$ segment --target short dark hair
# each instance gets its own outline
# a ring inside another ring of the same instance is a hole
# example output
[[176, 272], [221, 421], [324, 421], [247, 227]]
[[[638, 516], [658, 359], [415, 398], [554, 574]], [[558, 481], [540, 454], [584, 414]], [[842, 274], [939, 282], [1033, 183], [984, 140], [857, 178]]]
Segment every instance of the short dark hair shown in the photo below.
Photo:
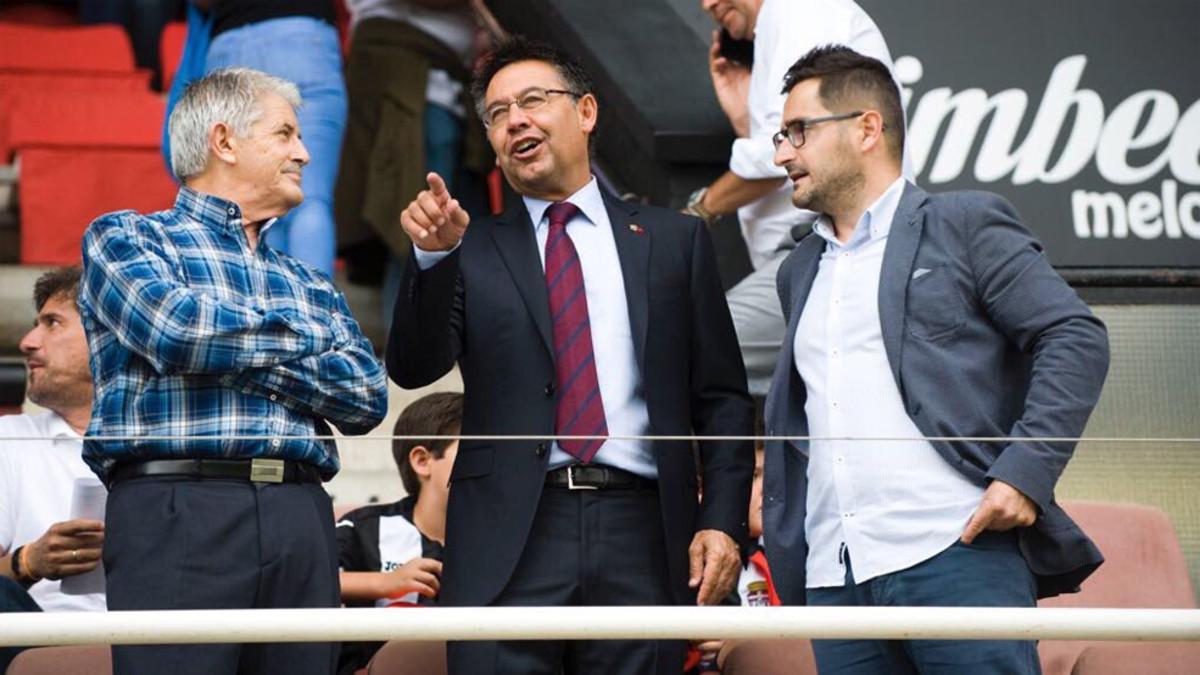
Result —
[[453, 436], [460, 432], [463, 413], [463, 394], [456, 392], [439, 392], [424, 396], [408, 405], [397, 419], [392, 435], [411, 437], [393, 440], [392, 452], [406, 492], [415, 498], [420, 495], [421, 483], [412, 467], [409, 457], [411, 450], [418, 446], [423, 446], [436, 458], [441, 458], [453, 440], [449, 439], [423, 439], [422, 436]]
[[558, 71], [568, 90], [580, 95], [594, 93], [594, 85], [590, 77], [580, 64], [552, 45], [518, 35], [514, 35], [496, 46], [484, 61], [476, 73], [471, 86], [471, 91], [478, 114], [482, 117], [485, 112], [485, 102], [486, 92], [491, 80], [500, 70], [515, 63], [526, 61], [539, 61], [551, 65]]
[[37, 279], [34, 286], [34, 302], [36, 310], [40, 312], [48, 301], [59, 296], [72, 301], [77, 300], [82, 271], [79, 265], [59, 268], [46, 272]]
[[899, 90], [888, 67], [879, 60], [859, 53], [843, 45], [824, 45], [812, 49], [793, 64], [785, 74], [782, 93], [787, 94], [800, 82], [811, 79], [820, 79], [818, 93], [823, 104], [833, 112], [848, 112], [855, 107], [869, 107], [878, 110], [883, 119], [885, 136], [890, 153], [899, 162], [902, 157], [905, 133], [903, 112]]

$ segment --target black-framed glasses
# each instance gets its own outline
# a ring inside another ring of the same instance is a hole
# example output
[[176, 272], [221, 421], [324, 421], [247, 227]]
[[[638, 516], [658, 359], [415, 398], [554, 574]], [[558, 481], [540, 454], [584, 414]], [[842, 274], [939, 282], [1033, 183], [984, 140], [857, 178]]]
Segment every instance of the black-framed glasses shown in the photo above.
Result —
[[484, 125], [488, 127], [503, 124], [511, 107], [514, 103], [521, 109], [528, 112], [538, 109], [548, 103], [551, 96], [560, 94], [578, 98], [585, 94], [567, 90], [555, 89], [544, 89], [537, 86], [526, 90], [516, 97], [506, 102], [499, 102], [492, 105], [485, 110], [483, 118]]
[[805, 135], [808, 128], [820, 123], [846, 120], [856, 118], [862, 115], [867, 111], [860, 111], [796, 120], [787, 123], [784, 129], [774, 134], [772, 140], [774, 146], [777, 150], [785, 139], [795, 148], [803, 147], [806, 139]]

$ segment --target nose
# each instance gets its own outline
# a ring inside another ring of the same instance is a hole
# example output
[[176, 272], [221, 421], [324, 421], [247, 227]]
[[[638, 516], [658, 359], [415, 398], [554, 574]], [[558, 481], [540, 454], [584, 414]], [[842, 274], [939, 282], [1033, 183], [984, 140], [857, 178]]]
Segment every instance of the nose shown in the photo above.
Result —
[[307, 165], [310, 161], [310, 156], [308, 151], [302, 140], [297, 136], [295, 143], [295, 147], [293, 151], [293, 160], [303, 166]]
[[31, 355], [40, 348], [41, 334], [42, 330], [40, 326], [36, 326], [23, 336], [19, 343], [19, 350], [26, 355]]
[[775, 150], [773, 161], [776, 166], [783, 166], [795, 156], [795, 149], [786, 138]]
[[701, 6], [704, 11], [711, 12], [715, 7], [718, 4], [719, 0], [701, 0]]
[[523, 128], [529, 125], [529, 116], [527, 112], [518, 105], [516, 105], [516, 101], [512, 101], [509, 105], [506, 117], [506, 127], [511, 130]]

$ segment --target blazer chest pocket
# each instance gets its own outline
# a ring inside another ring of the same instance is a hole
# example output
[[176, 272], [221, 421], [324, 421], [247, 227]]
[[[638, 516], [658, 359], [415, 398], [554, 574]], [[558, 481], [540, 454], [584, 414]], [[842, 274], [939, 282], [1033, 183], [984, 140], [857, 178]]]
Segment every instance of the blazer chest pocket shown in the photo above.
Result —
[[957, 288], [951, 273], [944, 265], [926, 269], [916, 266], [908, 286], [907, 305], [907, 325], [910, 333], [916, 338], [929, 341], [943, 340], [958, 334], [966, 323], [965, 306], [961, 294]]

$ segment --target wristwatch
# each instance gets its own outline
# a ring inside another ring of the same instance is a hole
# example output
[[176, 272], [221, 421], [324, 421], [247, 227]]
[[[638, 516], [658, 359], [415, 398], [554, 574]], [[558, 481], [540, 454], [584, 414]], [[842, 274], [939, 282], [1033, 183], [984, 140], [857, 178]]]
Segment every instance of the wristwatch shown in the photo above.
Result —
[[698, 189], [690, 195], [686, 205], [684, 211], [699, 218], [704, 221], [707, 226], [711, 226], [718, 220], [719, 215], [707, 210], [703, 205], [703, 201], [709, 188], [706, 186]]

